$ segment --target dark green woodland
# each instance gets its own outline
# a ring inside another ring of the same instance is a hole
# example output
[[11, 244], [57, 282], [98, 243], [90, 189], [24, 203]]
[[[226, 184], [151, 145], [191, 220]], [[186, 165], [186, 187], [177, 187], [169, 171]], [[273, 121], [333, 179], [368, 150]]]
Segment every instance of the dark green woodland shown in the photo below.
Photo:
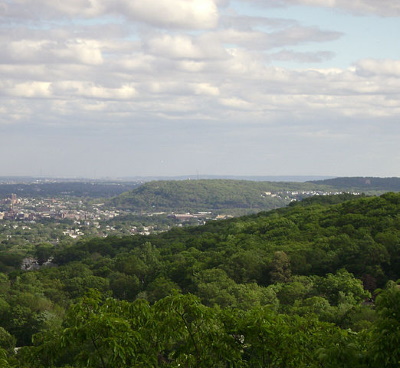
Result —
[[0, 252], [0, 367], [232, 367], [332, 367], [367, 368], [400, 366], [400, 268], [400, 194], [387, 193], [377, 197], [356, 197], [346, 194], [335, 196], [317, 196], [279, 209], [222, 221], [211, 221], [202, 226], [178, 228], [157, 235], [97, 238], [83, 240], [69, 246], [37, 247], [31, 257], [53, 260], [51, 264], [32, 271], [20, 270], [18, 257], [4, 251]]

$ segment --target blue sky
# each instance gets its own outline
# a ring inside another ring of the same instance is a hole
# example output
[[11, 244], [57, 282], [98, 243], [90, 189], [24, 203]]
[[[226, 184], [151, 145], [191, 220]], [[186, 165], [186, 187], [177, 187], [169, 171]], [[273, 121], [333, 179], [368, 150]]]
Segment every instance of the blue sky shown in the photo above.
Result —
[[[234, 10], [250, 16], [256, 12], [266, 17], [296, 20], [306, 26], [314, 26], [343, 33], [337, 40], [330, 41], [319, 45], [320, 48], [334, 53], [333, 58], [317, 65], [321, 67], [337, 67], [346, 68], [350, 66], [356, 61], [364, 58], [368, 58], [372, 55], [378, 59], [400, 59], [400, 43], [398, 37], [400, 33], [400, 23], [398, 17], [384, 17], [372, 14], [355, 15], [340, 8], [328, 8], [312, 6], [296, 6], [272, 8], [263, 8], [238, 1], [233, 3]], [[294, 47], [294, 49], [305, 52], [315, 51], [315, 44], [302, 44]], [[291, 62], [281, 63], [277, 62], [276, 64], [294, 68], [304, 66]]]
[[56, 2], [48, 0], [0, 0], [0, 156], [0, 175], [40, 175], [64, 177], [104, 177], [201, 175], [261, 175], [400, 176], [399, 126], [400, 106], [400, 3], [389, 0], [359, 0], [351, 2], [341, 0], [104, 0]]

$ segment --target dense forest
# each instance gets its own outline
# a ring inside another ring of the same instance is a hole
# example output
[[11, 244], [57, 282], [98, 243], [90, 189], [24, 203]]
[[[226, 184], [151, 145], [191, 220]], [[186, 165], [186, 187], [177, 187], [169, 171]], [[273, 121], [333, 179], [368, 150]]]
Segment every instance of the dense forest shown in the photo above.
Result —
[[275, 367], [347, 367], [351, 368], [398, 367], [400, 360], [400, 290], [396, 280], [400, 279], [400, 194], [387, 193], [380, 196], [355, 198], [348, 194], [329, 197], [314, 197], [301, 202], [294, 202], [288, 207], [223, 221], [212, 221], [203, 226], [179, 228], [157, 235], [97, 238], [81, 241], [67, 247], [38, 244], [31, 255], [43, 266], [35, 271], [20, 270], [21, 257], [4, 251], [0, 253], [0, 346], [1, 350], [0, 367]]

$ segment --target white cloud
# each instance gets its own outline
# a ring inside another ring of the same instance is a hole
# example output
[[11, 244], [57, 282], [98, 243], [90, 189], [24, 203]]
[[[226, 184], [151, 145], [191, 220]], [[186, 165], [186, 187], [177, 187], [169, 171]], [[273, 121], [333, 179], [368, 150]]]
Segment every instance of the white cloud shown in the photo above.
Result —
[[126, 0], [120, 3], [126, 8], [128, 18], [148, 23], [156, 26], [170, 28], [197, 29], [209, 29], [217, 26], [219, 16], [217, 6], [213, 0]]
[[0, 62], [9, 63], [43, 63], [47, 64], [56, 63], [80, 63], [92, 65], [97, 65], [103, 62], [101, 47], [98, 41], [94, 40], [77, 39], [62, 41], [57, 41], [46, 39], [35, 40], [33, 39], [21, 39], [9, 42], [3, 42], [0, 46], [2, 53], [0, 57]]
[[183, 34], [179, 35], [173, 35], [165, 33], [150, 37], [146, 42], [145, 47], [146, 51], [153, 55], [164, 58], [200, 60], [205, 59], [226, 58], [227, 55], [222, 45], [207, 37], [195, 37]]
[[127, 71], [128, 72], [140, 72], [151, 73], [153, 69], [153, 65], [156, 59], [154, 56], [141, 52], [139, 53], [135, 53], [122, 55], [119, 59], [115, 61], [115, 68], [121, 72]]
[[95, 65], [102, 64], [103, 60], [102, 54], [98, 42], [93, 40], [87, 40], [77, 39], [67, 43], [64, 48], [59, 49], [54, 51], [55, 56], [60, 59], [65, 60], [77, 60], [85, 64], [90, 64]]
[[2, 91], [5, 95], [22, 97], [27, 98], [34, 98], [51, 97], [50, 88], [51, 83], [45, 82], [40, 82], [34, 81], [36, 82], [31, 82], [19, 83], [15, 84], [10, 82], [2, 83]]
[[220, 102], [223, 106], [235, 109], [244, 110], [248, 111], [249, 110], [253, 107], [253, 105], [246, 101], [240, 98], [236, 97], [232, 97], [230, 98], [222, 98], [221, 97]]
[[[48, 99], [49, 107], [64, 101], [75, 100], [74, 111], [68, 112], [68, 104], [64, 106], [64, 115], [75, 115], [82, 111], [89, 111], [102, 121], [109, 114], [114, 114], [114, 109], [107, 111], [110, 106], [107, 101], [120, 104], [119, 109], [126, 111], [125, 116], [143, 111], [149, 116], [165, 118], [170, 114], [183, 111], [206, 118], [219, 119], [234, 111], [246, 111], [248, 118], [258, 122], [285, 119], [321, 116], [370, 117], [395, 117], [400, 108], [397, 103], [400, 87], [400, 63], [395, 60], [378, 60], [370, 59], [360, 60], [355, 67], [344, 69], [339, 68], [329, 69], [320, 68], [292, 70], [265, 65], [264, 56], [257, 52], [250, 52], [240, 48], [230, 48], [225, 59], [206, 59], [198, 45], [191, 43], [184, 53], [166, 47], [162, 54], [166, 59], [164, 64], [155, 56], [140, 52], [125, 56], [120, 60], [111, 60], [98, 65], [54, 64], [48, 69], [40, 65], [0, 65], [1, 95], [20, 99], [20, 104], [29, 108], [31, 98]], [[96, 99], [105, 103], [94, 106], [86, 101]], [[49, 118], [59, 110], [49, 108]], [[171, 38], [173, 44], [181, 39]], [[233, 118], [241, 118], [233, 113]], [[163, 48], [156, 48], [160, 53]]]
[[383, 60], [369, 59], [365, 59], [360, 61], [356, 65], [357, 73], [368, 76], [381, 75], [391, 76], [396, 77], [400, 77], [400, 60]]
[[177, 67], [183, 71], [194, 73], [198, 73], [204, 70], [206, 64], [204, 61], [194, 60], [180, 60], [182, 61], [178, 61]]
[[196, 95], [217, 96], [220, 94], [219, 88], [212, 85], [208, 83], [196, 83], [191, 86], [193, 90]]
[[[53, 99], [76, 99], [83, 98], [98, 99], [121, 100], [127, 100], [137, 96], [137, 92], [134, 86], [130, 84], [122, 84], [115, 88], [106, 87], [92, 82], [73, 81], [51, 82], [47, 82], [35, 81], [15, 83], [9, 80], [1, 82], [0, 86], [2, 95], [23, 98], [46, 98], [51, 99], [47, 102], [51, 105]], [[25, 102], [25, 106], [30, 104]]]
[[53, 93], [59, 97], [69, 98], [69, 96], [80, 97], [94, 98], [101, 99], [111, 99], [124, 100], [134, 98], [137, 94], [135, 87], [131, 85], [126, 84], [121, 86], [117, 88], [108, 88], [91, 82], [71, 81], [66, 81], [52, 84], [52, 89]]
[[13, 2], [0, 2], [0, 17], [7, 19], [33, 19], [38, 20], [63, 18], [67, 17], [88, 18], [98, 17], [104, 15], [112, 15], [127, 18], [131, 20], [146, 23], [153, 26], [165, 28], [192, 29], [208, 29], [216, 27], [218, 23], [219, 15], [217, 4], [214, 0], [98, 0], [71, 0], [65, 1], [43, 0], [16, 0]]

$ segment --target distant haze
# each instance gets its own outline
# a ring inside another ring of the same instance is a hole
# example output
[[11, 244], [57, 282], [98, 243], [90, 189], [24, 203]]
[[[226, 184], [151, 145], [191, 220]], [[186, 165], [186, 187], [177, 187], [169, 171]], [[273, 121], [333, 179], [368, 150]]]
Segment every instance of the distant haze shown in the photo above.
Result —
[[287, 182], [304, 182], [314, 180], [322, 180], [331, 178], [333, 177], [315, 176], [228, 176], [230, 175], [222, 176], [209, 175], [195, 176], [182, 176], [172, 177], [168, 176], [154, 177], [136, 177], [120, 178], [126, 180], [140, 180], [144, 181], [157, 180], [186, 180], [209, 179], [232, 179], [237, 180], [260, 181]]
[[102, 178], [78, 177], [74, 178], [56, 177], [40, 177], [18, 176], [7, 177], [7, 176], [0, 177], [0, 184], [5, 183], [35, 183], [58, 182], [88, 182], [92, 181], [107, 182], [145, 182], [157, 180], [187, 180], [210, 179], [232, 179], [236, 180], [259, 181], [288, 182], [304, 182], [308, 181], [329, 179], [333, 177], [315, 176], [228, 176], [220, 176], [206, 175], [200, 176], [184, 175], [182, 176], [151, 176], [143, 177], [139, 176], [131, 177], [113, 177], [115, 178], [107, 177]]

